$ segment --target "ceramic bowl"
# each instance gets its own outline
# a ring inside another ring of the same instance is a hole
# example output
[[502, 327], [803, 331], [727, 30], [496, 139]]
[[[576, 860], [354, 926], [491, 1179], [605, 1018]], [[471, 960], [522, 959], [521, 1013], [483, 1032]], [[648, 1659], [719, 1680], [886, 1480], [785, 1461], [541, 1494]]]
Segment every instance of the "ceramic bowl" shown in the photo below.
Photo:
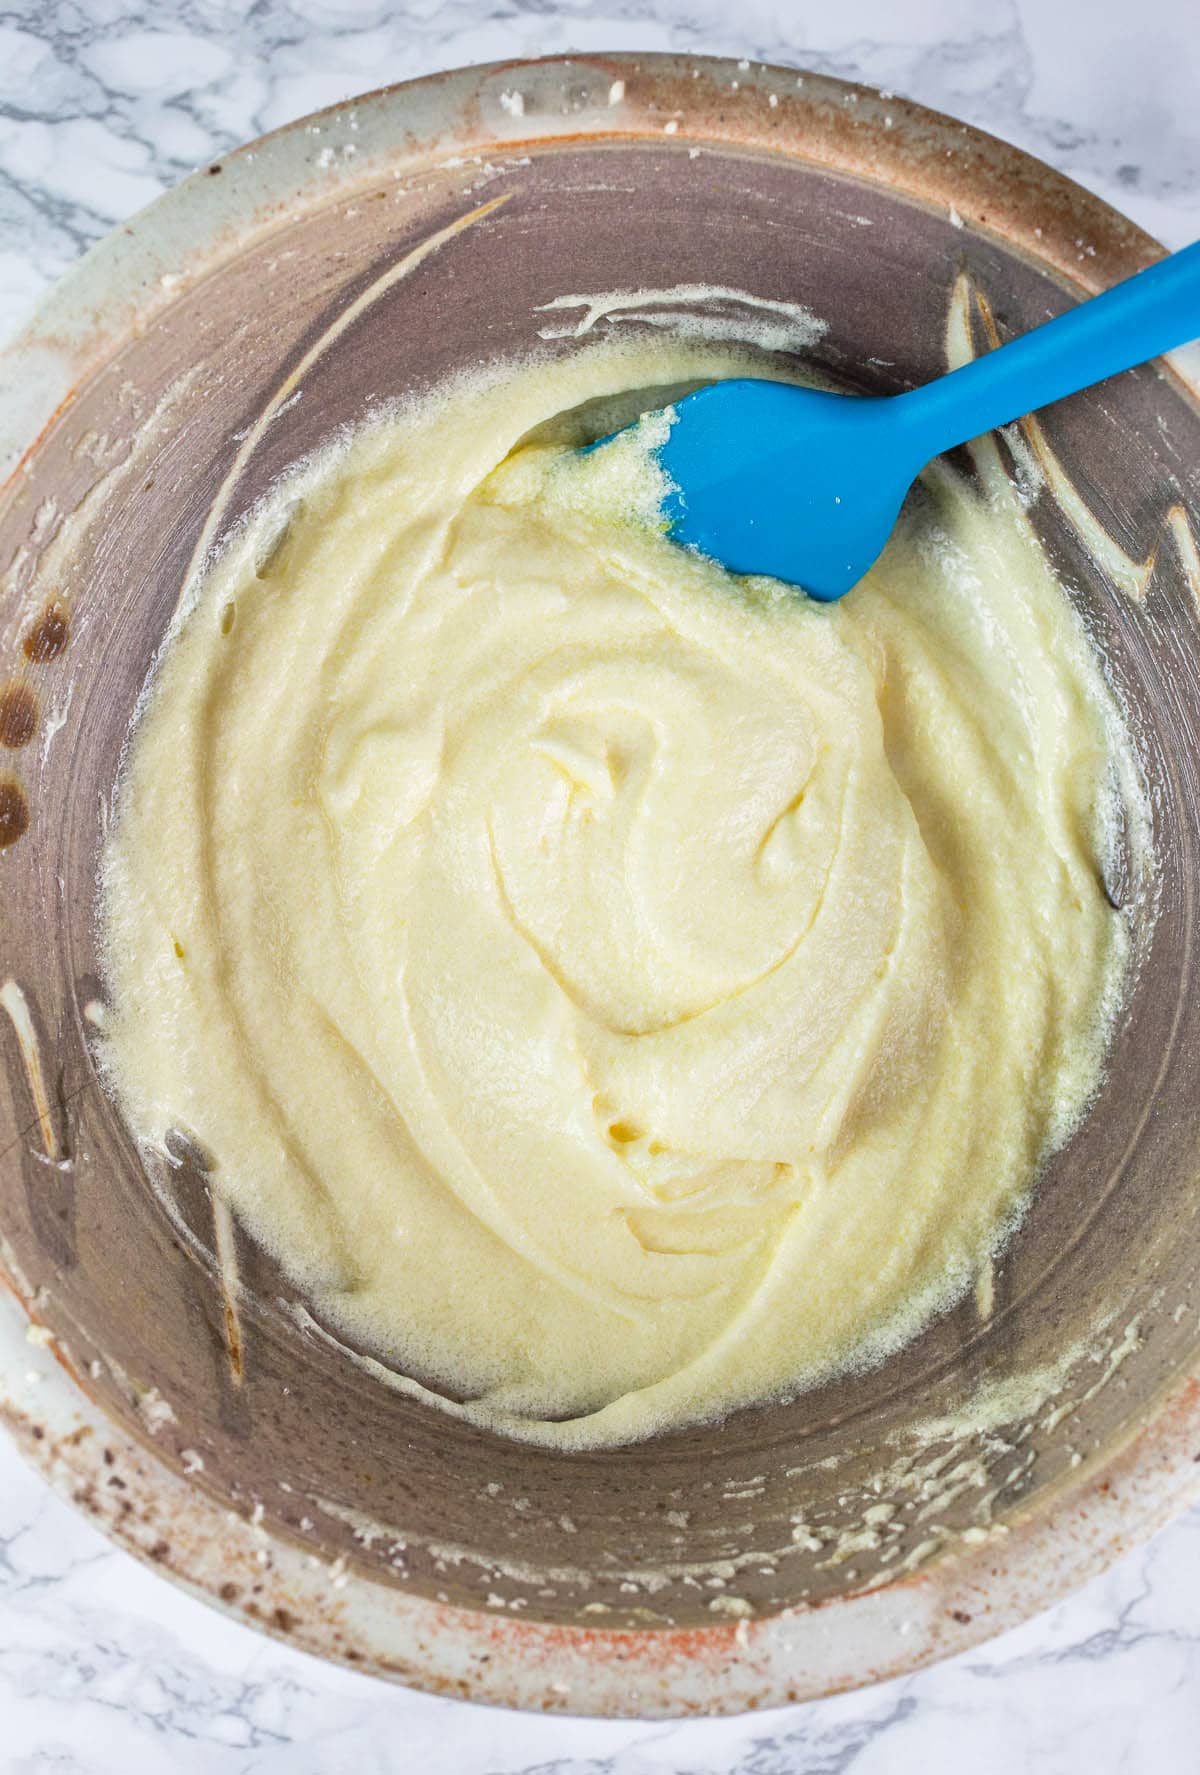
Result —
[[[997, 1272], [910, 1347], [872, 1372], [702, 1428], [599, 1454], [559, 1454], [502, 1440], [390, 1390], [280, 1308], [294, 1291], [238, 1227], [218, 1238], [207, 1176], [187, 1144], [147, 1170], [96, 1077], [95, 874], [122, 748], [155, 651], [191, 566], [287, 466], [375, 404], [477, 361], [699, 312], [736, 331], [752, 299], [804, 304], [829, 322], [810, 365], [845, 388], [897, 391], [943, 370], [950, 322], [980, 350], [1150, 262], [1160, 249], [1099, 201], [1003, 144], [893, 98], [789, 70], [708, 60], [616, 55], [468, 69], [385, 91], [295, 124], [202, 170], [88, 255], [0, 359], [0, 1055], [0, 1265], [16, 1299], [3, 1310], [0, 1411], [53, 1480], [124, 1543], [209, 1599], [308, 1649], [436, 1690], [524, 1706], [617, 1715], [725, 1711], [801, 1698], [910, 1668], [1029, 1614], [1181, 1506], [1200, 1477], [1197, 1274], [1200, 1270], [1200, 987], [1195, 902], [1200, 873], [1200, 561], [1188, 512], [1200, 511], [1200, 418], [1185, 366], [1145, 368], [1058, 406], [1004, 447], [1057, 571], [1084, 614], [1129, 713], [1152, 798], [1157, 868], [1108, 884], [1129, 911], [1138, 958], [1105, 1083], [1079, 1133], [1054, 1161]], [[662, 291], [650, 307], [589, 307], [599, 292]], [[732, 292], [697, 304], [696, 284]]]

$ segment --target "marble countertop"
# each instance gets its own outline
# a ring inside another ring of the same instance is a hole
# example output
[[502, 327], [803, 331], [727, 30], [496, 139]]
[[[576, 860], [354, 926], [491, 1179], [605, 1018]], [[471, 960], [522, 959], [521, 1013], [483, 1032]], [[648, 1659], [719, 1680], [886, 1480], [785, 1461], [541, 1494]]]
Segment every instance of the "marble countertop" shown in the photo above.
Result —
[[[0, 1441], [0, 1775], [41, 1771], [170, 1775], [392, 1775], [883, 1775], [968, 1766], [974, 1775], [1191, 1775], [1200, 1761], [1200, 1509], [1052, 1611], [989, 1644], [913, 1677], [820, 1703], [737, 1720], [645, 1725], [528, 1718], [407, 1693], [293, 1653], [219, 1616], [108, 1545]], [[259, 0], [250, 8], [204, 0], [26, 0], [0, 9], [0, 336], [8, 332], [87, 245], [178, 178], [247, 138], [356, 91], [459, 63], [580, 49], [677, 49], [778, 61], [866, 80], [956, 114], [1036, 153], [1117, 204], [1172, 247], [1200, 236], [1200, 41], [1191, 0], [840, 0], [830, 7], [791, 0], [527, 0]]]

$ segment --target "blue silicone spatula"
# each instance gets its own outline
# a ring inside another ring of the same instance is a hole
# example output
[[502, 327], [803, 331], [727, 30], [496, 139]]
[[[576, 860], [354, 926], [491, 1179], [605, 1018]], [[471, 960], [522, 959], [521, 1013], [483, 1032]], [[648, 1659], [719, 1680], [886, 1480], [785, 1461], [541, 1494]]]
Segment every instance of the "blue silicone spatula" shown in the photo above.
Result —
[[764, 573], [795, 584], [820, 601], [838, 600], [866, 573], [885, 545], [910, 485], [931, 457], [1200, 336], [1200, 241], [1015, 340], [920, 388], [890, 397], [848, 397], [766, 380], [734, 379], [714, 383], [678, 400], [668, 437], [655, 451], [673, 487], [663, 507], [672, 535], [740, 574]]

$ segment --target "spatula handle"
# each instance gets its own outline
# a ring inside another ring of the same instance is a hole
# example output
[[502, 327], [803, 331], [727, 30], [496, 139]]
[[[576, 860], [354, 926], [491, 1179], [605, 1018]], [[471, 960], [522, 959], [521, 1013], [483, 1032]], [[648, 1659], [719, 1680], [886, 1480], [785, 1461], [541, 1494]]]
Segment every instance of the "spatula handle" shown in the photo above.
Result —
[[1200, 336], [1200, 245], [1199, 241], [1162, 260], [1116, 286], [930, 384], [900, 396], [896, 400], [917, 435], [925, 459]]

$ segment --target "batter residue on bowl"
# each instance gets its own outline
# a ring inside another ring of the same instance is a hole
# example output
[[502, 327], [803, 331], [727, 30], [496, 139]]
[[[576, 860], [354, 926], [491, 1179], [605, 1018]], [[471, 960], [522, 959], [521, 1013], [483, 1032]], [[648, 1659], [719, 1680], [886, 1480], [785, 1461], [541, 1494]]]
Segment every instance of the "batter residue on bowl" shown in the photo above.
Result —
[[800, 1389], [899, 1346], [960, 1294], [1010, 1231], [1047, 1156], [1067, 1137], [1095, 1088], [1127, 961], [1128, 935], [1103, 886], [1108, 847], [1137, 772], [1103, 672], [1014, 495], [988, 495], [944, 466], [930, 472], [878, 567], [843, 604], [816, 606], [768, 580], [736, 581], [657, 533], [650, 471], [634, 448], [580, 459], [546, 423], [587, 399], [748, 369], [734, 352], [661, 339], [491, 370], [371, 423], [289, 479], [215, 560], [165, 652], [129, 751], [101, 885], [110, 1014], [105, 1064], [132, 1128], [153, 1146], [181, 1127], [214, 1157], [213, 1187], [305, 1290], [317, 1315], [447, 1407], [515, 1435], [575, 1448], [621, 1442]]

